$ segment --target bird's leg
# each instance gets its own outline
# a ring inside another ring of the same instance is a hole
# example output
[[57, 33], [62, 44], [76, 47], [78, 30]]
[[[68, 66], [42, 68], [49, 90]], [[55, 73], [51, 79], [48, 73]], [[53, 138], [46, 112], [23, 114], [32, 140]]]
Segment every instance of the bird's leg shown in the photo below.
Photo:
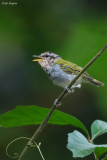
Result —
[[64, 89], [64, 91], [66, 91], [70, 93], [71, 93], [71, 91], [68, 87], [67, 85]]
[[72, 88], [69, 89], [67, 85], [64, 89], [66, 92], [67, 90], [67, 92], [64, 97], [68, 96], [69, 94], [74, 92], [74, 89]]
[[54, 102], [54, 105], [57, 107], [61, 106], [61, 102], [60, 101], [59, 103], [57, 98]]

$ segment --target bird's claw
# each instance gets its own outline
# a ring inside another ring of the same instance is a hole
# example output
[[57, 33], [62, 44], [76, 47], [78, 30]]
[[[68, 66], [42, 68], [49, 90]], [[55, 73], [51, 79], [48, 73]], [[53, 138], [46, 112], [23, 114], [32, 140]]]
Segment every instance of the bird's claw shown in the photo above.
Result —
[[67, 85], [64, 89], [64, 91], [68, 91], [66, 92], [71, 93], [71, 91], [68, 87]]
[[72, 88], [69, 89], [67, 85], [64, 89], [64, 90], [66, 93], [64, 97], [65, 97], [74, 92], [74, 89]]
[[59, 100], [57, 98], [54, 102], [54, 105], [58, 107], [61, 106], [61, 102], [57, 101]]

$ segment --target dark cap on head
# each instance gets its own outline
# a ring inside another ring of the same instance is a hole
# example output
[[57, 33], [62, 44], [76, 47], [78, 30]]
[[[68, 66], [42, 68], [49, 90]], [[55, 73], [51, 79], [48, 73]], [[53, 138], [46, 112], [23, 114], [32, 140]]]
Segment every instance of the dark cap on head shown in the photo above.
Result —
[[50, 51], [46, 51], [46, 52], [40, 54], [41, 57], [45, 57], [56, 58], [61, 57], [55, 53], [54, 53]]

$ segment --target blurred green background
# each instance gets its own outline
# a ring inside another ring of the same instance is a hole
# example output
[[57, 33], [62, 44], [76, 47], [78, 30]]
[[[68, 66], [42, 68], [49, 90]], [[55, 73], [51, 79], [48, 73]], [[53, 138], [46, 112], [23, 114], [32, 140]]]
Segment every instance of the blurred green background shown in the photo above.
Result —
[[[38, 105], [44, 107], [51, 107], [54, 100], [58, 97], [62, 90], [62, 89], [52, 84], [38, 64], [32, 61], [32, 54], [39, 54], [45, 51], [52, 51], [57, 53], [64, 58], [77, 64], [83, 67], [107, 42], [107, 0], [56, 0], [52, 1], [48, 0], [33, 0], [29, 1], [23, 0], [24, 1], [15, 0], [18, 4], [15, 6], [3, 5], [0, 1], [0, 114], [4, 113], [16, 107], [16, 105]], [[84, 84], [80, 90], [78, 89], [72, 94], [65, 98], [62, 103], [63, 105], [58, 109], [60, 110], [73, 115], [80, 119], [90, 131], [90, 125], [94, 120], [99, 119], [107, 121], [107, 70], [107, 50], [88, 70], [88, 73], [97, 79], [105, 83], [104, 87], [97, 88], [88, 84]], [[72, 160], [72, 153], [66, 148], [67, 140], [67, 134], [75, 129], [73, 126], [56, 126], [48, 125], [43, 132], [38, 138], [38, 142], [42, 142], [41, 149], [46, 160], [52, 159], [50, 160]], [[0, 127], [0, 160], [7, 160], [11, 159], [6, 156], [5, 149], [7, 144], [14, 139], [21, 136], [26, 136], [31, 137], [38, 126], [29, 126], [25, 127], [21, 127], [6, 129]], [[21, 153], [26, 141], [20, 141], [15, 143], [10, 147], [9, 152], [12, 156], [16, 152]], [[24, 159], [25, 160], [41, 160], [41, 157], [36, 149], [30, 149]], [[107, 138], [106, 135], [97, 139], [96, 143], [107, 143]], [[84, 158], [84, 160], [94, 160], [93, 155]]]

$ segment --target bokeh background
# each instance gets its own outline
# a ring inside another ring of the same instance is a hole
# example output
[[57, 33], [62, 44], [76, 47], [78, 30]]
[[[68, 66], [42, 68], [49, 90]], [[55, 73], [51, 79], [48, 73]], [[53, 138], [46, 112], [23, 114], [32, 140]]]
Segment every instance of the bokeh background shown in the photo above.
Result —
[[[52, 1], [48, 0], [32, 0], [28, 1], [24, 0], [15, 0], [18, 4], [14, 6], [4, 5], [0, 2], [0, 114], [4, 113], [14, 108], [18, 105], [36, 105], [50, 108], [52, 105], [54, 100], [58, 97], [62, 90], [61, 88], [54, 86], [37, 63], [32, 61], [32, 54], [39, 54], [45, 51], [52, 51], [57, 53], [64, 58], [77, 64], [83, 67], [107, 42], [107, 0], [56, 0]], [[107, 121], [107, 50], [88, 70], [88, 73], [97, 79], [105, 83], [105, 86], [98, 88], [88, 84], [84, 84], [80, 90], [78, 89], [71, 95], [70, 95], [63, 100], [60, 110], [75, 116], [83, 122], [89, 130], [92, 122], [97, 119]], [[48, 125], [43, 132], [38, 138], [38, 142], [42, 142], [41, 149], [46, 160], [61, 160], [72, 160], [72, 153], [66, 148], [67, 140], [67, 134], [77, 128], [70, 126], [62, 126]], [[38, 126], [24, 126], [26, 127], [8, 128], [10, 129], [0, 128], [0, 160], [7, 160], [11, 159], [6, 156], [5, 149], [8, 143], [17, 137], [24, 136], [31, 137]], [[9, 150], [11, 155], [16, 152], [20, 153], [26, 142], [22, 140], [13, 144]], [[30, 149], [24, 159], [25, 160], [41, 160], [41, 157], [36, 149]], [[96, 140], [96, 143], [107, 143], [107, 134]], [[94, 160], [94, 156], [90, 155], [83, 160]]]

